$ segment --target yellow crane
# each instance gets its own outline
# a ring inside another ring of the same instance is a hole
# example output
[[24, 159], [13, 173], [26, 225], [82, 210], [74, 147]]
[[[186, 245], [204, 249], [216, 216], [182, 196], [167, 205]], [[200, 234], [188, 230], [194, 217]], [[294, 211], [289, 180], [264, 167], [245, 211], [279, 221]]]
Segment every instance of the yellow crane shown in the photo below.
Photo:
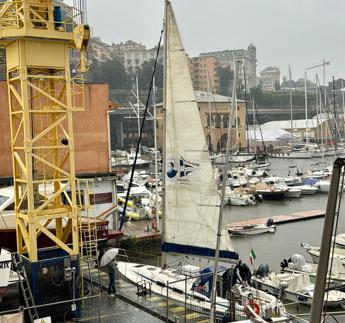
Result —
[[[70, 65], [70, 51], [74, 48], [81, 50], [80, 70], [85, 72], [88, 68], [85, 51], [90, 34], [88, 26], [83, 24], [82, 12], [63, 3], [50, 0], [8, 0], [0, 3], [0, 46], [6, 49], [8, 94], [15, 201], [17, 241], [18, 253], [27, 253], [31, 262], [38, 261], [38, 238], [43, 234], [57, 246], [71, 255], [77, 255], [79, 251], [78, 223], [79, 219], [76, 189], [74, 143], [72, 113], [83, 107], [83, 83], [71, 78]], [[66, 242], [71, 235], [71, 242]]]

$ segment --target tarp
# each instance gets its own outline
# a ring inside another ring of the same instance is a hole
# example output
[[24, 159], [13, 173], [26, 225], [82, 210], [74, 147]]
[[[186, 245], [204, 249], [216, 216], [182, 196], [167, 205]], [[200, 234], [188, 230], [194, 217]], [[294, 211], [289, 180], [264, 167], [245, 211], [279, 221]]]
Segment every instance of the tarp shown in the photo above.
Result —
[[310, 284], [309, 275], [307, 274], [298, 274], [285, 273], [281, 274], [278, 274], [270, 276], [272, 283], [275, 287], [280, 287], [282, 282], [286, 282], [287, 283], [287, 287], [285, 290], [297, 293], [301, 291], [307, 284]]
[[[281, 141], [287, 141], [291, 140], [291, 135], [292, 134], [287, 131], [280, 129], [269, 129], [261, 130], [261, 133], [259, 129], [249, 129], [247, 132], [247, 139], [251, 140], [255, 140], [261, 142], [262, 140], [266, 142]], [[298, 137], [294, 136], [294, 139], [298, 139]]]

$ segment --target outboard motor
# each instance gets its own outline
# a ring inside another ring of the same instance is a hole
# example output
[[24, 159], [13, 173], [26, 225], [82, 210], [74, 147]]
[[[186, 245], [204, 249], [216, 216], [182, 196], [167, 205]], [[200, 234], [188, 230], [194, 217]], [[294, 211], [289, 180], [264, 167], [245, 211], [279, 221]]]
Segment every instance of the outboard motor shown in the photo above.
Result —
[[269, 218], [266, 223], [267, 226], [270, 227], [274, 225], [274, 220], [271, 218]]
[[285, 259], [283, 259], [280, 264], [281, 270], [283, 273], [284, 271], [284, 269], [288, 267], [288, 261]]
[[266, 263], [262, 264], [258, 267], [258, 268], [256, 272], [256, 275], [263, 277], [267, 276], [269, 274], [270, 270], [268, 264], [264, 264]]

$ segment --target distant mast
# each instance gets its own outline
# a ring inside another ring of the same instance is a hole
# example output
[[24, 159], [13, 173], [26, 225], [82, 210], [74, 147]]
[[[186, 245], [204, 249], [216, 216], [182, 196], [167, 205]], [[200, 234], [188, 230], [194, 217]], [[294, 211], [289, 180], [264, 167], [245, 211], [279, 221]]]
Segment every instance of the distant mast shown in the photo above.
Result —
[[290, 105], [290, 110], [291, 128], [291, 146], [293, 150], [293, 132], [294, 134], [293, 127], [293, 114], [292, 97], [292, 85], [291, 68], [289, 64], [289, 87]]

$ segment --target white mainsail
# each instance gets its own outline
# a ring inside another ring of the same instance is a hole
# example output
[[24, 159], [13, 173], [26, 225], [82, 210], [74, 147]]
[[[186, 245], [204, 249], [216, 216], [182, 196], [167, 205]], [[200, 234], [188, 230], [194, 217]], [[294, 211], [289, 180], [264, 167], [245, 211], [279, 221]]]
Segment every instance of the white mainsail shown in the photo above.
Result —
[[[165, 67], [165, 169], [165, 224], [164, 239], [161, 251], [196, 255], [214, 258], [216, 245], [220, 201], [200, 118], [188, 67], [187, 59], [170, 2], [166, 0]], [[228, 233], [223, 229], [220, 252], [220, 259], [238, 259], [238, 255], [233, 250]]]

